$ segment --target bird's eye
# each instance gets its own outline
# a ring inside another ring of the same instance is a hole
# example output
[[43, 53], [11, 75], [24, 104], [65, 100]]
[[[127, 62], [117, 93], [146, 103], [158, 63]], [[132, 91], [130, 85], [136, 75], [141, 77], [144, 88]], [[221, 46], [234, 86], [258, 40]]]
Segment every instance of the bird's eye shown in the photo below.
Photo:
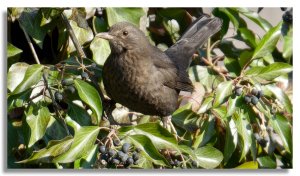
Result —
[[128, 35], [128, 31], [123, 31], [123, 35], [126, 36]]

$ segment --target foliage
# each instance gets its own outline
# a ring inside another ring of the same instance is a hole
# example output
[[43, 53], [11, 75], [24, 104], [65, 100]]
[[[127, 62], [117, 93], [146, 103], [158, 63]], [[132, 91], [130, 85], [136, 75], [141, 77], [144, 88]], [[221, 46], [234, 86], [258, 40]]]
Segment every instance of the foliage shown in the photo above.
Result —
[[[97, 33], [107, 31], [109, 27], [120, 21], [129, 21], [142, 29], [151, 43], [162, 49], [169, 47], [179, 38], [192, 22], [192, 16], [199, 17], [202, 13], [202, 9], [164, 8], [16, 8], [8, 8], [8, 18], [9, 32], [7, 50], [8, 56], [7, 84], [8, 138], [7, 155], [9, 168], [144, 168], [231, 168], [246, 169], [269, 168], [291, 168], [293, 164], [292, 132], [293, 120], [292, 92], [291, 81], [293, 55], [292, 51], [293, 27], [289, 20], [280, 21], [274, 26], [257, 13], [246, 8], [214, 8], [211, 14], [224, 20], [221, 31], [211, 38], [205, 47], [197, 52], [188, 71], [194, 84], [200, 85], [202, 93], [180, 98], [180, 107], [172, 114], [172, 126], [163, 126], [160, 118], [134, 113], [119, 105], [108, 113], [111, 106], [107, 101], [102, 84], [102, 67], [110, 52], [108, 41], [94, 37]], [[63, 15], [67, 17], [78, 41], [86, 54], [87, 59], [77, 55], [77, 50], [69, 35]], [[36, 63], [27, 42], [24, 34], [28, 34], [41, 63]], [[251, 21], [266, 32], [261, 37], [247, 25], [247, 21]], [[239, 42], [247, 47], [237, 47], [233, 42]], [[229, 32], [231, 24], [234, 28], [233, 33]], [[278, 42], [283, 42], [283, 47], [279, 47]]]

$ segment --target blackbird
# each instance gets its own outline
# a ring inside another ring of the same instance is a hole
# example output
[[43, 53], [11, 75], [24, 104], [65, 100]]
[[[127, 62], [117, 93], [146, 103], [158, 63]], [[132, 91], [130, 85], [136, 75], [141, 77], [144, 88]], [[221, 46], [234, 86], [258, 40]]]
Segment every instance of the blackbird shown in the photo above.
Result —
[[144, 33], [131, 23], [127, 22], [120, 22], [113, 25], [108, 32], [100, 33], [95, 36], [108, 40], [111, 49], [111, 53], [104, 64], [103, 69], [103, 81], [106, 92], [111, 99], [121, 104], [134, 111], [142, 113], [146, 115], [167, 116], [171, 115], [178, 107], [178, 97], [180, 91], [193, 91], [193, 85], [188, 75], [187, 70], [191, 62], [192, 57], [196, 50], [204, 44], [208, 38], [220, 30], [222, 22], [219, 18], [211, 18], [207, 16], [202, 16], [193, 22], [192, 24], [177, 42], [164, 52], [152, 45], [150, 43]]

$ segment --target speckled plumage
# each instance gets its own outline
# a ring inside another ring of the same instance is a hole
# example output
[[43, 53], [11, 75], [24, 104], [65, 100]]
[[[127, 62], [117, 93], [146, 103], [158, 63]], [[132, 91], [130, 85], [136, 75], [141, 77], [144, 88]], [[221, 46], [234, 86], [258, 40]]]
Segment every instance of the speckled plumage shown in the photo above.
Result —
[[[109, 33], [101, 33], [96, 36], [109, 40], [111, 52], [103, 67], [103, 82], [107, 93], [110, 98], [134, 111], [149, 115], [167, 116], [173, 113], [177, 108], [178, 95], [180, 91], [192, 91], [193, 87], [186, 70], [190, 62], [191, 57], [198, 47], [204, 43], [210, 36], [219, 30], [221, 23], [219, 19], [216, 20], [205, 18], [206, 22], [202, 22], [206, 29], [202, 32], [201, 43], [194, 44], [195, 38], [199, 30], [204, 29], [203, 26], [193, 31], [196, 35], [192, 34], [184, 34], [189, 37], [180, 39], [175, 45], [165, 52], [160, 51], [159, 49], [151, 45], [148, 40], [142, 32], [132, 24], [125, 22], [118, 23], [111, 27]], [[192, 46], [188, 46], [189, 38], [193, 38]]]

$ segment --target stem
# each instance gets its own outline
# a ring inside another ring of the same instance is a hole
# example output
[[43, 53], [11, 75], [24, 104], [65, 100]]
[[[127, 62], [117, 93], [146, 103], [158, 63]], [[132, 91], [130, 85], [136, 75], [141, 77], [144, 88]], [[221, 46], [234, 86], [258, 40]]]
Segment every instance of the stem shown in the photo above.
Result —
[[[69, 135], [69, 131], [66, 125], [66, 124], [62, 118], [61, 119], [58, 111], [58, 109], [57, 111], [58, 105], [57, 106], [56, 102], [52, 93], [48, 85], [48, 84], [44, 71], [42, 75], [44, 82], [45, 86], [49, 93], [53, 103], [54, 106], [55, 104], [54, 110], [55, 108], [56, 117], [54, 116], [57, 121], [62, 123], [59, 123], [64, 127], [68, 135]], [[29, 45], [32, 53], [37, 64], [40, 64], [40, 62], [35, 50], [31, 41], [28, 34], [27, 33], [21, 25], [20, 26], [23, 31], [26, 38], [27, 42]]]

